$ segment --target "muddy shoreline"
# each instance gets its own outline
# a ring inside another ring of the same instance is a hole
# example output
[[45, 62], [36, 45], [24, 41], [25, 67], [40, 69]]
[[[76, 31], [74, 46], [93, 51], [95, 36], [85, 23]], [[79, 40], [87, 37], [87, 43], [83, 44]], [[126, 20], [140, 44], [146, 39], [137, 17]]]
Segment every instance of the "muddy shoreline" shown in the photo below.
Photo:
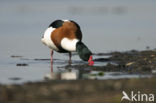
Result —
[[132, 73], [141, 74], [150, 74], [155, 72], [156, 70], [156, 50], [139, 51], [133, 50], [132, 51], [120, 52], [104, 53], [93, 54], [96, 56], [96, 55], [100, 56], [107, 55], [111, 57], [107, 58], [95, 58], [94, 61], [97, 62], [108, 62], [107, 65], [100, 66], [96, 66], [80, 65], [71, 65], [73, 66], [68, 65], [62, 68], [70, 69], [71, 68], [78, 69], [84, 71], [85, 71], [85, 67], [86, 69], [88, 68], [94, 70], [108, 72], [112, 72], [116, 71]]
[[[145, 93], [152, 93], [156, 95], [155, 86], [156, 88], [156, 72], [155, 74], [156, 68], [156, 50], [141, 51], [137, 51], [133, 50], [132, 51], [124, 52], [101, 53], [95, 54], [93, 55], [97, 55], [99, 56], [108, 55], [111, 57], [105, 58], [94, 58], [95, 63], [96, 62], [108, 62], [107, 65], [97, 66], [89, 66], [85, 64], [75, 65], [70, 65], [59, 67], [57, 68], [72, 69], [76, 69], [83, 73], [87, 73], [91, 70], [97, 71], [101, 71], [103, 72], [98, 74], [101, 75], [105, 75], [102, 73], [109, 72], [125, 72], [131, 74], [151, 74], [152, 76], [153, 77], [139, 78], [124, 79], [110, 80], [112, 79], [104, 80], [90, 80], [86, 79], [70, 80], [69, 81], [65, 80], [47, 80], [39, 82], [30, 82], [22, 84], [18, 84], [0, 85], [0, 103], [96, 103], [126, 103], [130, 103], [129, 101], [125, 100], [121, 102], [122, 95], [122, 91], [126, 91], [128, 93], [132, 92], [130, 91]], [[42, 60], [42, 59], [33, 59], [37, 61]], [[47, 59], [43, 59], [44, 60], [49, 60]]]
[[133, 90], [136, 94], [139, 90], [142, 93], [151, 93], [156, 94], [155, 88], [156, 86], [156, 78], [143, 78], [141, 79], [131, 79], [111, 80], [87, 80], [67, 81], [57, 81], [57, 80], [41, 82], [31, 83], [26, 83], [22, 85], [0, 85], [0, 103], [81, 103], [109, 103], [130, 103], [129, 101], [125, 100], [121, 102], [122, 92], [123, 91], [129, 93]]

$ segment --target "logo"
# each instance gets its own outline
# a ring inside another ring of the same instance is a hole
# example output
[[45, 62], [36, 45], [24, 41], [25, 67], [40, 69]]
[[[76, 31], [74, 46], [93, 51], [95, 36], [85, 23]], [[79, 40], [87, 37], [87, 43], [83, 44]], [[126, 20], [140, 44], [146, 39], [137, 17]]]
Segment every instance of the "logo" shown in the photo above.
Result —
[[124, 99], [130, 101], [142, 101], [153, 102], [154, 100], [154, 94], [148, 94], [142, 93], [139, 91], [137, 92], [131, 91], [131, 94], [129, 95], [124, 91], [122, 92], [123, 96], [121, 99], [122, 102]]

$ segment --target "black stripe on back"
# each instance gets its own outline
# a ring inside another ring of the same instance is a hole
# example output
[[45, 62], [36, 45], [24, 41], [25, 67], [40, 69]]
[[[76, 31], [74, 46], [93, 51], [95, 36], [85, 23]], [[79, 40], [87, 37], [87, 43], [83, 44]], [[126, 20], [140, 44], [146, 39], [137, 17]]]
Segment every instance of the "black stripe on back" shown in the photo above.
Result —
[[71, 20], [70, 21], [74, 23], [78, 29], [77, 29], [76, 33], [76, 37], [81, 41], [82, 37], [82, 33], [80, 27], [75, 21]]
[[56, 20], [50, 24], [49, 27], [58, 28], [62, 26], [64, 22], [65, 21], [60, 20]]

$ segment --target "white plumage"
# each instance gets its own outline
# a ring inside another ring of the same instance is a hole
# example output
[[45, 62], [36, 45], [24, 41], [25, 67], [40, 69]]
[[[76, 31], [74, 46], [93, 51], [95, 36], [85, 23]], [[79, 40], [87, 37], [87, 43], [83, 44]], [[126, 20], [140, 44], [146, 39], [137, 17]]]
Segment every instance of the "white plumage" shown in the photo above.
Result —
[[55, 45], [51, 39], [51, 33], [56, 29], [54, 28], [51, 27], [47, 28], [44, 34], [44, 37], [40, 40], [44, 43], [43, 44], [47, 45], [50, 49], [57, 51], [59, 50]]
[[76, 39], [73, 39], [71, 40], [67, 38], [63, 38], [61, 41], [61, 47], [66, 50], [68, 51], [75, 52], [76, 50], [76, 43], [80, 40]]

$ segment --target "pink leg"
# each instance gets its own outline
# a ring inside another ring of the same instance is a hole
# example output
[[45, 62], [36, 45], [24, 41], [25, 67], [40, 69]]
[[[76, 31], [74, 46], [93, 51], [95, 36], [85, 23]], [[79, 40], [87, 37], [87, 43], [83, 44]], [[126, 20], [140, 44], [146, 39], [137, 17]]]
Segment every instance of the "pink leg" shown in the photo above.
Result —
[[70, 66], [72, 62], [71, 63], [71, 59], [72, 55], [70, 51], [69, 54], [69, 62], [68, 60], [69, 64]]
[[53, 72], [53, 50], [51, 50], [51, 72]]

